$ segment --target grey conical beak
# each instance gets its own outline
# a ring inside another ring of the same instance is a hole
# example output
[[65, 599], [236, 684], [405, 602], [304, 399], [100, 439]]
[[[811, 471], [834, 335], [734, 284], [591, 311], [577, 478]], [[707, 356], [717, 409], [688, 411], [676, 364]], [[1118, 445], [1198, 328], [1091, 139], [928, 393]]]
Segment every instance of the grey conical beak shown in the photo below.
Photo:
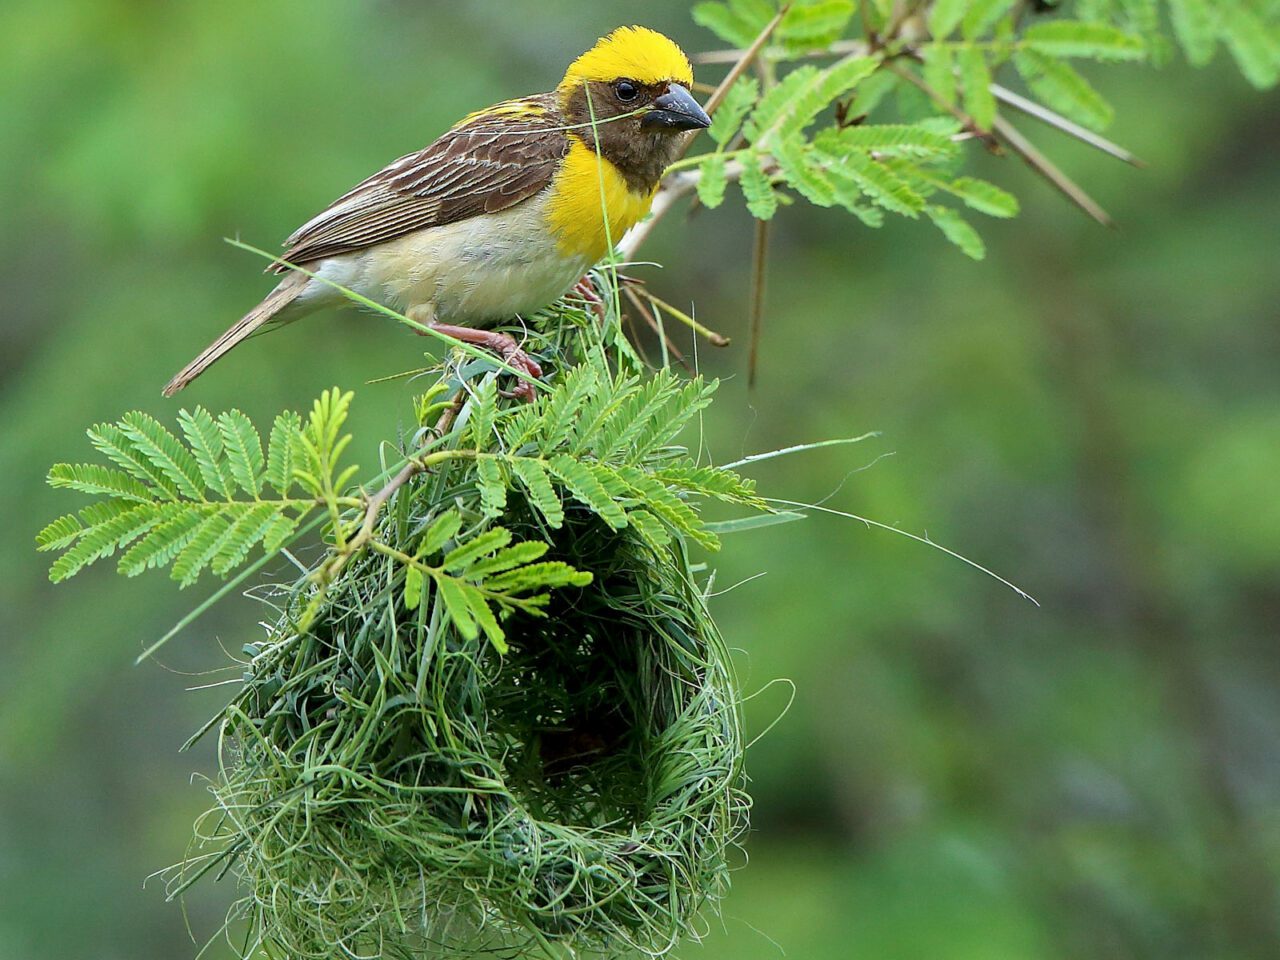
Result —
[[654, 100], [650, 109], [641, 119], [641, 126], [673, 131], [683, 131], [704, 129], [711, 125], [711, 120], [687, 89], [679, 84], [673, 83], [668, 86], [667, 91]]

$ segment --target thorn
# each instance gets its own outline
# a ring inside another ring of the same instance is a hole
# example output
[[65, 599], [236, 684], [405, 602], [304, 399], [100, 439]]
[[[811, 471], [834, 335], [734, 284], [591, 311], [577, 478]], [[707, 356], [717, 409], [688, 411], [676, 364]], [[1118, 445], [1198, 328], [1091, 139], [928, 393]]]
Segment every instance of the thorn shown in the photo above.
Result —
[[684, 355], [672, 341], [669, 336], [653, 314], [630, 286], [623, 286], [622, 290], [651, 329], [664, 340], [666, 348], [670, 356], [674, 357], [686, 370], [690, 369]]
[[1068, 119], [1056, 112], [997, 84], [991, 84], [990, 88], [992, 93], [997, 99], [1022, 112], [1052, 126], [1062, 132], [1113, 157], [1138, 168], [1144, 168], [1149, 165], [1140, 158], [1121, 146]]
[[670, 314], [676, 319], [688, 326], [698, 334], [706, 338], [713, 346], [726, 347], [730, 345], [730, 339], [700, 323], [690, 315], [658, 297], [645, 288], [637, 292], [652, 304]]
[[994, 132], [1034, 170], [1047, 180], [1073, 203], [1093, 219], [1104, 226], [1111, 228], [1115, 227], [1114, 221], [1101, 206], [1045, 156], [1006, 119], [997, 114], [993, 126]]

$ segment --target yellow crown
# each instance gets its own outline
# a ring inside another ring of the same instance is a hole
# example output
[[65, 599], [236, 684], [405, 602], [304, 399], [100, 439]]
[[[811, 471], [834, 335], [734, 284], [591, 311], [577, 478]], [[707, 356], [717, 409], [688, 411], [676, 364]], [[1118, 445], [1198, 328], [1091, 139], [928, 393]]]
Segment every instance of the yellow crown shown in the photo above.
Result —
[[606, 82], [625, 78], [644, 84], [673, 81], [689, 86], [693, 80], [691, 63], [677, 44], [658, 32], [639, 26], [619, 27], [603, 38], [570, 65], [559, 87], [562, 91], [578, 87], [585, 82], [598, 81]]

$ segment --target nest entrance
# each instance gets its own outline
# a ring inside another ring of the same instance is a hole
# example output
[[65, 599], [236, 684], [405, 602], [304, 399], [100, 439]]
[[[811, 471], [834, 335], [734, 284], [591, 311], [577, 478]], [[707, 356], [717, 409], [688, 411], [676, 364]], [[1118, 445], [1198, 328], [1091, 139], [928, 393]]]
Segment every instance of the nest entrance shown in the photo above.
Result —
[[656, 715], [641, 678], [654, 667], [653, 638], [642, 617], [624, 611], [641, 609], [644, 586], [638, 579], [627, 541], [594, 519], [568, 525], [556, 542], [557, 558], [592, 562], [595, 579], [588, 589], [554, 594], [545, 618], [517, 615], [508, 624], [521, 643], [509, 653], [486, 696], [495, 743], [505, 743], [503, 769], [512, 791], [536, 818], [624, 831], [642, 822], [646, 814], [645, 756], [670, 718]]
[[619, 828], [631, 827], [643, 819], [645, 794], [643, 767], [644, 744], [652, 738], [641, 727], [643, 716], [628, 685], [617, 678], [640, 671], [639, 636], [601, 637], [602, 624], [594, 624], [596, 632], [580, 634], [581, 621], [571, 615], [547, 629], [520, 633], [533, 641], [512, 653], [503, 669], [511, 676], [490, 690], [491, 730], [495, 743], [503, 743], [503, 774], [513, 793], [536, 818]]

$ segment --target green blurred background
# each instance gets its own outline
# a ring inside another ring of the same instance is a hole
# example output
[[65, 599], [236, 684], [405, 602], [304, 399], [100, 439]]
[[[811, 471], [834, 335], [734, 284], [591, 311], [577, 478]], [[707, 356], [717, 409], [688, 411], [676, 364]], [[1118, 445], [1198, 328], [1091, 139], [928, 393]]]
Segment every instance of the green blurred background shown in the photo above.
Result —
[[[744, 379], [750, 221], [740, 208], [665, 222], [646, 254], [667, 265], [653, 283], [736, 340], [701, 363], [727, 381], [706, 425], [719, 458], [879, 429], [882, 439], [764, 465], [756, 471], [768, 493], [829, 504], [930, 536], [991, 566], [1040, 598], [1039, 609], [938, 551], [834, 517], [738, 535], [717, 559], [721, 587], [766, 573], [714, 601], [750, 692], [781, 676], [795, 681], [795, 706], [748, 755], [756, 803], [749, 861], [704, 945], [682, 947], [680, 957], [929, 960], [1036, 958], [1246, 958], [1280, 956], [1280, 496], [1280, 110], [1220, 58], [1211, 69], [1116, 67], [1091, 73], [1119, 108], [1115, 135], [1152, 163], [1139, 173], [1037, 130], [1031, 132], [1118, 217], [1119, 231], [1097, 228], [1013, 162], [979, 157], [978, 170], [1023, 197], [1020, 219], [981, 225], [992, 249], [985, 264], [968, 262], [925, 225], [895, 222], [875, 233], [834, 212], [791, 208], [777, 224], [760, 386], [749, 394]], [[694, 49], [717, 46], [677, 2], [545, 2], [512, 16], [505, 2], [9, 0], [0, 9], [0, 288], [5, 292], [0, 332], [0, 574], [4, 667], [0, 674], [0, 958], [171, 960], [195, 955], [181, 911], [146, 874], [181, 857], [205, 794], [189, 774], [213, 771], [209, 745], [183, 755], [176, 748], [227, 696], [186, 688], [226, 678], [224, 653], [257, 636], [262, 607], [241, 598], [220, 607], [147, 666], [132, 657], [212, 588], [178, 593], [161, 574], [122, 582], [107, 565], [53, 589], [31, 536], [72, 501], [42, 484], [48, 463], [86, 457], [85, 426], [138, 407], [172, 419], [159, 385], [268, 287], [257, 260], [220, 242], [231, 235], [268, 248], [353, 182], [491, 100], [553, 86], [567, 61], [608, 28], [640, 18]], [[261, 420], [336, 383], [348, 386], [414, 365], [423, 344], [385, 321], [351, 312], [325, 315], [244, 347], [187, 395], [214, 409], [235, 405]], [[410, 414], [403, 383], [359, 388], [354, 419], [364, 461]], [[213, 934], [234, 890], [205, 883], [186, 903], [197, 936]], [[786, 689], [773, 685], [747, 705], [752, 732], [761, 732], [786, 705]]]

